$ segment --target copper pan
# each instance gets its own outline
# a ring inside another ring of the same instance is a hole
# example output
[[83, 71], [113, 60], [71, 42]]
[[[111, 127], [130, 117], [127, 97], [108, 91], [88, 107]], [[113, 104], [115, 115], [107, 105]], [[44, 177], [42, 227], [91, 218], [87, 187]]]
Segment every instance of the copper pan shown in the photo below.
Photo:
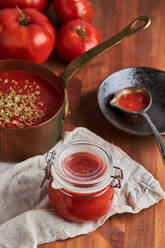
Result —
[[46, 79], [50, 83], [55, 87], [59, 87], [58, 88], [63, 96], [63, 102], [59, 110], [52, 118], [45, 122], [39, 125], [29, 128], [6, 128], [0, 127], [0, 160], [5, 161], [9, 161], [16, 162], [24, 160], [35, 155], [42, 154], [46, 152], [55, 145], [60, 138], [65, 114], [68, 110], [68, 106], [66, 90], [67, 84], [72, 77], [86, 64], [92, 59], [97, 56], [103, 53], [120, 42], [124, 39], [133, 34], [139, 31], [147, 28], [150, 24], [150, 19], [146, 16], [140, 16], [133, 21], [125, 28], [117, 34], [111, 38], [107, 40], [95, 47], [91, 49], [77, 58], [69, 64], [59, 78], [52, 72], [42, 65], [39, 65], [32, 62], [17, 60], [8, 60], [0, 61], [0, 71], [13, 70], [21, 70], [34, 73], [39, 75]]

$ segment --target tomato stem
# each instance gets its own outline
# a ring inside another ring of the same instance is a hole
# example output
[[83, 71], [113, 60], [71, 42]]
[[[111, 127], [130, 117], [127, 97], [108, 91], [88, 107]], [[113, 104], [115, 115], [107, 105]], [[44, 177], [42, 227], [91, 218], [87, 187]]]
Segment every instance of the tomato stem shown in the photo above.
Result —
[[19, 20], [19, 22], [20, 24], [25, 26], [29, 24], [30, 18], [31, 17], [26, 17], [26, 13], [22, 13], [22, 11], [18, 8], [20, 7], [16, 6], [16, 9], [19, 15], [20, 15]]
[[85, 26], [84, 23], [84, 19], [83, 18], [84, 14], [82, 11], [81, 18], [81, 24], [80, 28], [77, 28], [76, 26], [76, 31], [79, 36], [83, 39], [87, 41], [86, 35], [85, 31], [86, 32]]

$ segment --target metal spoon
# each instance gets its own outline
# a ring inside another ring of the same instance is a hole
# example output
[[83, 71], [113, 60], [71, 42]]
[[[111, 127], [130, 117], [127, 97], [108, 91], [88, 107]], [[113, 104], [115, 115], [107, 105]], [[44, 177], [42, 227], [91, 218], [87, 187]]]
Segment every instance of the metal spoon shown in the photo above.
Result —
[[[152, 103], [152, 97], [150, 93], [144, 88], [132, 87], [128, 87], [118, 91], [115, 93], [115, 97], [109, 102], [112, 106], [116, 107], [122, 111], [128, 114], [138, 115], [142, 116], [147, 123], [151, 129], [153, 134], [155, 136], [161, 155], [165, 166], [165, 143], [162, 138], [160, 134], [155, 126], [146, 112], [148, 110]], [[145, 108], [139, 111], [130, 111], [125, 109], [119, 105], [118, 101], [120, 97], [124, 94], [131, 93], [138, 93], [136, 92], [141, 92], [145, 95], [147, 102]]]

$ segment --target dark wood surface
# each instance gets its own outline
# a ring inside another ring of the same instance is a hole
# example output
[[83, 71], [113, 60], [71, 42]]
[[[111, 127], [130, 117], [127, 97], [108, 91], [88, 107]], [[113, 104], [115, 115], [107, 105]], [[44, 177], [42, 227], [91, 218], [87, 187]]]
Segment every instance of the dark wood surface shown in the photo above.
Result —
[[[146, 0], [142, 1], [136, 0], [131, 1], [129, 0], [99, 0], [93, 0], [93, 4], [95, 12], [93, 24], [100, 32], [102, 37], [102, 41], [112, 36], [129, 24], [132, 20], [141, 15], [147, 15], [151, 18], [152, 22], [149, 28], [134, 35], [123, 41], [106, 53], [93, 60], [80, 71], [68, 84], [68, 90], [71, 114], [64, 122], [64, 131], [68, 131], [80, 126], [86, 127], [108, 141], [113, 143], [122, 149], [133, 159], [140, 163], [158, 179], [165, 192], [165, 169], [154, 138], [152, 137], [142, 137], [132, 136], [122, 132], [113, 127], [103, 116], [98, 107], [97, 100], [97, 91], [100, 84], [108, 75], [122, 68], [136, 66], [146, 66], [155, 68], [165, 70], [165, 0]], [[116, 215], [112, 217], [102, 226], [92, 233], [63, 241], [58, 241], [43, 245], [38, 246], [38, 248], [82, 248], [86, 247], [91, 248], [165, 248], [165, 200], [135, 215], [129, 214]], [[55, 53], [45, 65], [52, 69], [58, 76], [64, 69], [67, 65], [58, 59]], [[48, 14], [52, 13], [51, 5]], [[51, 17], [53, 21], [53, 13]]]

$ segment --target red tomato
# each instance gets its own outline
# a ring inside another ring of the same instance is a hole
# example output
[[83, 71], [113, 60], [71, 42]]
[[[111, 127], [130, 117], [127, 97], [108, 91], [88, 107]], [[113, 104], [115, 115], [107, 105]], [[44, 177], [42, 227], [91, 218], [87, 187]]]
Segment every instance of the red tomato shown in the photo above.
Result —
[[84, 21], [83, 25], [81, 19], [74, 19], [63, 24], [60, 28], [57, 34], [57, 39], [56, 48], [57, 52], [62, 59], [69, 62], [71, 61], [80, 55], [92, 48], [100, 43], [100, 32], [89, 23]]
[[18, 6], [20, 8], [35, 8], [39, 10], [39, 11], [43, 11], [46, 7], [48, 3], [49, 0], [0, 0], [0, 8], [12, 8]]
[[56, 14], [60, 22], [62, 23], [66, 21], [74, 19], [81, 18], [82, 14], [83, 14], [85, 20], [89, 22], [92, 22], [93, 18], [93, 8], [90, 0], [53, 0], [53, 4], [55, 9]]
[[54, 48], [56, 39], [56, 33], [53, 27], [46, 16], [37, 10], [33, 8], [28, 8], [23, 10], [19, 10], [20, 14], [19, 14], [17, 9], [12, 8], [10, 9], [4, 9], [0, 10], [0, 59], [21, 59], [33, 61], [37, 63], [42, 63], [48, 59], [52, 52]]

